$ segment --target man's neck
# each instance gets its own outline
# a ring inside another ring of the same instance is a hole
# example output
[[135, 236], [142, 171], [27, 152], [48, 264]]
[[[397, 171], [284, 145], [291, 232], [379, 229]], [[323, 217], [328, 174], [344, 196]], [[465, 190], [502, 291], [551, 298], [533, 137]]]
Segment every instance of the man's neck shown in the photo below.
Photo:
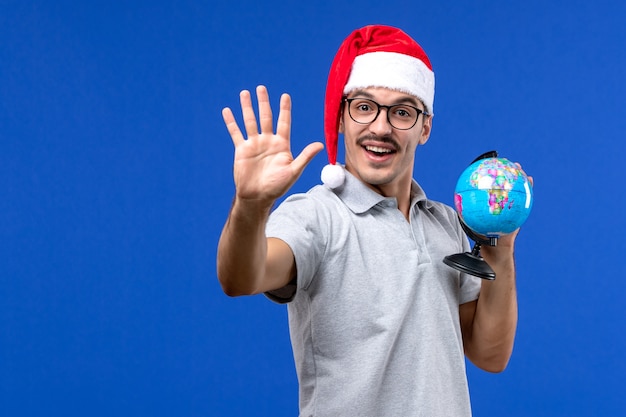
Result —
[[398, 207], [408, 222], [409, 216], [411, 200], [411, 193], [412, 177], [407, 179], [403, 179], [394, 183], [379, 185], [366, 184], [369, 188], [386, 197], [392, 197], [396, 199]]

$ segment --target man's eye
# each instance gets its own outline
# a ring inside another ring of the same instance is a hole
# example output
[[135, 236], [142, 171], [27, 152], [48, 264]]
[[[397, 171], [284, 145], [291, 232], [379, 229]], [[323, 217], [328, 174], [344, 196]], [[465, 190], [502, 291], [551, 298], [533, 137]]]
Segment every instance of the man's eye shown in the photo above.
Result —
[[372, 110], [372, 108], [370, 105], [365, 103], [362, 103], [357, 105], [357, 109], [362, 112], [367, 112]]
[[394, 110], [394, 114], [397, 116], [401, 118], [408, 118], [412, 117], [412, 113], [413, 114], [409, 109], [403, 108], [397, 108]]

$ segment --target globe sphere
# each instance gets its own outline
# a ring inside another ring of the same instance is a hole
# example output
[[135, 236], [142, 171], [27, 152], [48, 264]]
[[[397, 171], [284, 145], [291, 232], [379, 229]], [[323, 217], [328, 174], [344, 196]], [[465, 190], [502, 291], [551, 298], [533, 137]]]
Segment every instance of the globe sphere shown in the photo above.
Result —
[[456, 210], [462, 222], [474, 233], [487, 237], [498, 237], [511, 233], [520, 227], [527, 219], [531, 211], [533, 203], [533, 192], [532, 185], [525, 173], [514, 163], [505, 158], [494, 157], [478, 160], [465, 169], [459, 178], [455, 189], [454, 202]]

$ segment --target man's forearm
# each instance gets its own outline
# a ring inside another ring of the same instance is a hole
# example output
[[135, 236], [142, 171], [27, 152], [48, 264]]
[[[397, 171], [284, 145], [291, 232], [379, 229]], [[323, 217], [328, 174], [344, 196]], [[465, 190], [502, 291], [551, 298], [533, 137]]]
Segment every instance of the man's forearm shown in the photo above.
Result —
[[518, 312], [514, 256], [512, 247], [485, 247], [480, 250], [484, 258], [494, 270], [497, 278], [493, 281], [483, 281], [479, 298], [476, 307], [472, 333], [472, 342], [475, 356], [483, 363], [484, 368], [497, 372], [505, 368], [510, 358], [513, 349], [518, 317]]
[[254, 201], [243, 201], [235, 198], [228, 217], [219, 240], [217, 254], [217, 275], [224, 292], [231, 296], [250, 294], [255, 293], [265, 273], [265, 264], [267, 256], [267, 241], [265, 235], [265, 227], [271, 208], [271, 204]]

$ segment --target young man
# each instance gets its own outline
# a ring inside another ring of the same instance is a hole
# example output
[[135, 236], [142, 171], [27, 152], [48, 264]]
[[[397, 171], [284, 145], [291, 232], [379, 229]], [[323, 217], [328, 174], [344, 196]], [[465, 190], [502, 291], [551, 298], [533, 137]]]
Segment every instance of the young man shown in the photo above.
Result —
[[[273, 204], [291, 187], [314, 156], [324, 147], [320, 142], [308, 145], [296, 159], [291, 154], [289, 141], [291, 105], [289, 95], [282, 95], [275, 135], [267, 90], [257, 87], [260, 133], [249, 92], [243, 91], [240, 96], [247, 140], [243, 135], [228, 107], [222, 114], [235, 146], [234, 172], [236, 195], [219, 243], [217, 261], [218, 276], [224, 291], [231, 296], [264, 293], [274, 301], [288, 303], [291, 338], [299, 381], [301, 416], [471, 416], [464, 357], [491, 373], [504, 370], [512, 352], [517, 320], [517, 310], [513, 248], [517, 232], [499, 239], [496, 247], [483, 247], [482, 255], [498, 275], [496, 281], [482, 281], [454, 270], [441, 262], [446, 255], [470, 250], [468, 241], [452, 208], [429, 199], [412, 177], [416, 148], [428, 141], [433, 123], [434, 73], [423, 49], [403, 31], [389, 26], [368, 26], [354, 31], [342, 44], [332, 64], [326, 92], [325, 124], [326, 146], [330, 163], [321, 174], [324, 185], [313, 187], [308, 193], [290, 196], [272, 213]], [[344, 135], [346, 167], [336, 163], [338, 132]]]

